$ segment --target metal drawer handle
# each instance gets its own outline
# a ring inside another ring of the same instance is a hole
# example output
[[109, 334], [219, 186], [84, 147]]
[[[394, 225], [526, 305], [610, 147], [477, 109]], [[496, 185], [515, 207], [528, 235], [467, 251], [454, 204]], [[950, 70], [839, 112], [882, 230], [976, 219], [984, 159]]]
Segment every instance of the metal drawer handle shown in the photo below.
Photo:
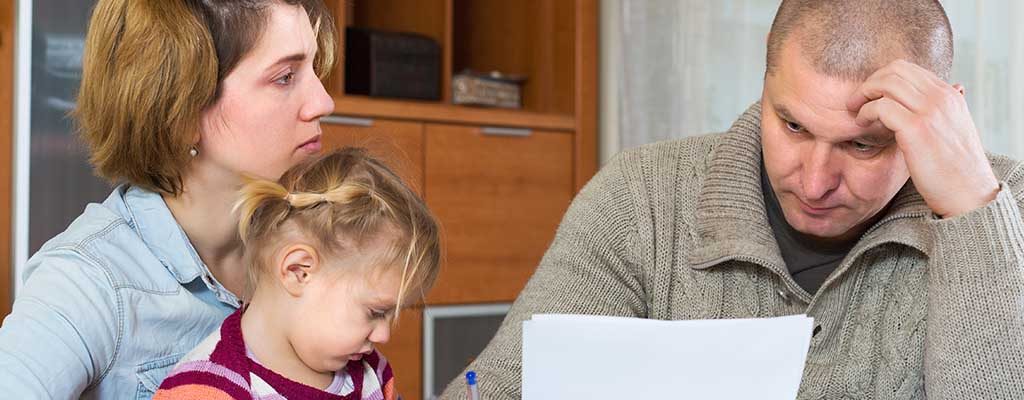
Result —
[[321, 122], [331, 124], [345, 125], [354, 126], [369, 127], [373, 126], [374, 119], [341, 116], [337, 115], [330, 115], [319, 118]]
[[484, 127], [480, 130], [484, 135], [501, 136], [506, 136], [527, 137], [531, 135], [532, 131], [531, 129], [519, 128], [493, 127]]

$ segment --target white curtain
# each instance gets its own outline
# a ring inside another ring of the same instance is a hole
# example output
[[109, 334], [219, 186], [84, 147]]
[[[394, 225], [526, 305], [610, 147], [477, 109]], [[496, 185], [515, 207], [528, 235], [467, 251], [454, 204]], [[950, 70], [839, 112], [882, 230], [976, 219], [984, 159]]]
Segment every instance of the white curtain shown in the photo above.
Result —
[[[606, 100], [602, 104], [602, 158], [606, 159], [617, 151], [650, 142], [725, 130], [740, 113], [760, 96], [764, 71], [766, 37], [779, 2], [775, 0], [603, 0], [603, 25], [602, 90]], [[1024, 159], [1024, 76], [1024, 24], [1014, 23], [1024, 19], [1024, 2], [1017, 0], [944, 0], [953, 27], [955, 44], [954, 82], [964, 83], [972, 113], [988, 150]]]

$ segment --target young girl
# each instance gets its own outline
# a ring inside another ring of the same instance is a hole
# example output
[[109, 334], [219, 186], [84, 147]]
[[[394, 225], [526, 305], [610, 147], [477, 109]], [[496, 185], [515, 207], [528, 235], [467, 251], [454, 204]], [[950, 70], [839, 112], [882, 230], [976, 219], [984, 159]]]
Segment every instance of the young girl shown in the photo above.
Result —
[[388, 340], [395, 316], [412, 293], [422, 297], [437, 277], [440, 253], [437, 224], [423, 202], [393, 172], [360, 149], [350, 148], [330, 153], [290, 169], [278, 183], [253, 179], [244, 186], [236, 209], [240, 211], [240, 232], [250, 267], [247, 291], [251, 301], [224, 321], [222, 327], [186, 356], [163, 382], [153, 399], [394, 399], [394, 381], [389, 364], [373, 347]]

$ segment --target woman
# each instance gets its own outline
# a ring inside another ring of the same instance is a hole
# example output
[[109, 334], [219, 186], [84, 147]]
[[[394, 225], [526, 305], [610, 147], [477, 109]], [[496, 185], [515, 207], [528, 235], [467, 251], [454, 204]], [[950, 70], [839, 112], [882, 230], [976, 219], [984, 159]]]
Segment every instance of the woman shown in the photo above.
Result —
[[230, 210], [244, 174], [276, 180], [287, 168], [320, 151], [319, 117], [332, 112], [334, 104], [319, 80], [333, 66], [334, 30], [332, 20], [320, 0], [168, 1], [99, 0], [91, 20], [83, 58], [84, 66], [76, 116], [97, 174], [122, 183], [103, 204], [92, 204], [62, 233], [56, 236], [28, 261], [23, 278], [24, 285], [0, 331], [0, 392], [6, 398], [149, 398], [172, 366], [240, 305], [245, 273], [236, 217]]

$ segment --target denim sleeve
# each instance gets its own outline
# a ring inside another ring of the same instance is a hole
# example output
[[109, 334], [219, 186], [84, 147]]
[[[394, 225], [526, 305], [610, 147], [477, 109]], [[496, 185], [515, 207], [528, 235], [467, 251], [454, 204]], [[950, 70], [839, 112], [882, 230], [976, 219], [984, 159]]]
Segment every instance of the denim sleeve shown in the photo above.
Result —
[[104, 269], [76, 252], [64, 250], [54, 250], [39, 254], [29, 259], [24, 283], [14, 303], [12, 312], [0, 327], [0, 391], [6, 399], [76, 399], [93, 384], [99, 382], [111, 367], [120, 342], [120, 312], [122, 305], [108, 272]]

